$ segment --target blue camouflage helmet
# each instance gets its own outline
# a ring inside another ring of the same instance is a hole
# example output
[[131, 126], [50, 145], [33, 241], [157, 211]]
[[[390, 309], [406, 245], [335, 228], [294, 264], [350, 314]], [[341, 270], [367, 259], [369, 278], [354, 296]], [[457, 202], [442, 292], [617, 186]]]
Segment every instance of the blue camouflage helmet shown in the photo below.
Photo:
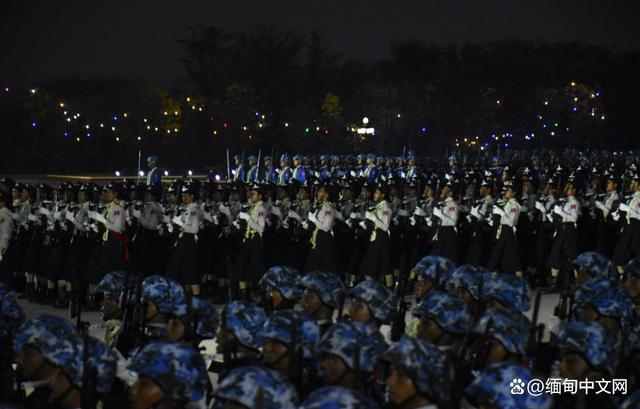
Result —
[[280, 158], [280, 161], [287, 162], [289, 162], [289, 158], [288, 154], [282, 154]]
[[435, 285], [439, 285], [440, 278], [446, 272], [455, 268], [455, 264], [450, 260], [444, 257], [438, 256], [425, 256], [415, 265], [412, 271], [420, 279], [428, 279]]
[[373, 372], [376, 358], [386, 351], [388, 346], [379, 330], [365, 323], [357, 321], [343, 322], [334, 324], [328, 328], [316, 346], [316, 352], [319, 354], [331, 354], [337, 356], [342, 359], [346, 366], [352, 370], [356, 370], [366, 372]]
[[0, 283], [0, 340], [1, 340], [7, 337], [12, 337], [25, 320], [25, 315], [23, 309], [17, 302], [9, 290], [4, 284]]
[[556, 340], [556, 344], [559, 349], [576, 353], [582, 356], [588, 364], [597, 370], [603, 371], [610, 375], [614, 375], [617, 364], [617, 356], [616, 349], [618, 345], [618, 339], [610, 333], [600, 324], [596, 322], [570, 321], [564, 327]]
[[415, 161], [416, 159], [416, 158], [415, 154], [411, 153], [407, 155], [407, 161], [411, 160]]
[[303, 160], [303, 156], [301, 155], [294, 155], [293, 157], [293, 161], [301, 161]]
[[305, 275], [300, 281], [300, 286], [316, 293], [323, 303], [332, 308], [337, 309], [342, 301], [345, 293], [345, 286], [341, 279], [333, 273], [319, 272], [311, 272]]
[[174, 311], [174, 315], [179, 318], [187, 317], [191, 320], [191, 324], [195, 324], [195, 336], [199, 339], [214, 339], [218, 329], [220, 318], [216, 309], [208, 302], [198, 297], [192, 296], [190, 299], [190, 308], [186, 308], [186, 305], [179, 305]]
[[332, 162], [333, 161], [339, 162], [340, 160], [340, 156], [336, 155], [332, 155], [331, 158]]
[[458, 267], [444, 274], [442, 281], [446, 290], [452, 292], [456, 291], [458, 289], [464, 289], [476, 300], [480, 300], [481, 296], [481, 291], [483, 279], [485, 274], [489, 274], [482, 267], [467, 264]]
[[97, 285], [96, 291], [104, 294], [104, 296], [117, 300], [121, 299], [122, 292], [124, 291], [126, 284], [126, 273], [121, 271], [107, 273], [100, 281]]
[[172, 399], [179, 402], [197, 402], [204, 398], [207, 390], [208, 377], [205, 363], [199, 352], [189, 346], [173, 342], [161, 341], [148, 344], [133, 357], [127, 369], [150, 379], [160, 387], [164, 393]]
[[151, 162], [156, 163], [158, 162], [158, 157], [155, 155], [150, 155], [149, 157], [148, 155], [147, 162]]
[[328, 155], [322, 154], [324, 155], [321, 155], [319, 159], [322, 161], [327, 161], [329, 159]]
[[248, 161], [253, 162], [257, 162], [257, 158], [253, 155], [249, 155], [247, 159]]
[[438, 292], [432, 292], [425, 297], [413, 310], [413, 314], [421, 319], [430, 318], [434, 320], [444, 331], [458, 335], [463, 335], [468, 332], [471, 321], [465, 302], [461, 299], [448, 293]]
[[350, 290], [350, 295], [363, 301], [367, 304], [372, 316], [379, 322], [384, 324], [392, 322], [392, 316], [397, 304], [397, 299], [391, 291], [386, 286], [376, 281], [366, 280], [361, 282]]
[[577, 256], [572, 262], [574, 266], [587, 272], [593, 277], [617, 277], [618, 275], [617, 270], [613, 262], [605, 256], [599, 253], [591, 251], [584, 252]]
[[266, 340], [270, 339], [280, 342], [289, 348], [292, 344], [296, 344], [294, 348], [302, 347], [304, 357], [310, 359], [313, 357], [315, 347], [319, 337], [319, 328], [313, 319], [305, 313], [292, 310], [275, 311], [267, 320], [264, 325], [262, 331], [262, 337]]
[[263, 160], [263, 162], [264, 162], [267, 163], [265, 162], [271, 163], [272, 161], [272, 157], [270, 156], [265, 156]]
[[640, 389], [639, 389], [632, 393], [620, 404], [619, 409], [640, 409]]
[[449, 399], [447, 392], [449, 388], [449, 382], [446, 368], [448, 365], [446, 355], [435, 346], [427, 342], [420, 339], [407, 337], [405, 334], [399, 341], [391, 345], [389, 349], [378, 358], [378, 362], [385, 363], [401, 367], [406, 375], [412, 380], [416, 389], [431, 400], [436, 402]]
[[84, 349], [81, 337], [71, 323], [64, 318], [48, 315], [41, 315], [26, 321], [19, 329], [14, 339], [14, 354], [19, 354], [25, 346], [34, 347], [49, 362], [53, 365], [61, 368], [71, 383], [77, 386], [81, 386], [83, 371], [82, 358]]
[[271, 287], [279, 291], [283, 298], [292, 301], [298, 300], [301, 296], [303, 291], [298, 284], [300, 273], [292, 267], [282, 266], [275, 266], [270, 268], [269, 268], [260, 280], [260, 285]]
[[370, 160], [374, 160], [376, 159], [376, 155], [373, 153], [368, 153], [366, 156], [366, 158]]
[[372, 400], [368, 397], [349, 389], [337, 386], [328, 386], [317, 389], [308, 396], [299, 407], [299, 409], [376, 409], [380, 407]]
[[95, 387], [97, 392], [103, 394], [110, 392], [114, 381], [116, 377], [118, 357], [115, 352], [108, 347], [105, 343], [93, 337], [88, 337], [87, 341], [88, 363], [90, 369], [95, 370]]
[[153, 303], [159, 312], [166, 314], [170, 314], [179, 315], [182, 310], [186, 308], [185, 293], [183, 287], [176, 281], [157, 275], [153, 275], [142, 281], [142, 291], [141, 295], [144, 299]]
[[582, 284], [575, 292], [573, 312], [577, 316], [585, 306], [589, 305], [596, 309], [600, 315], [606, 316], [619, 319], [622, 326], [627, 326], [631, 323], [633, 312], [633, 303], [624, 287], [616, 279], [604, 277], [596, 277]]
[[[551, 407], [553, 401], [552, 396], [544, 393], [538, 396], [527, 393], [525, 385], [535, 378], [534, 376], [526, 367], [512, 363], [497, 363], [480, 372], [476, 378], [468, 385], [464, 392], [468, 401], [478, 406], [481, 404], [487, 404], [497, 409], [546, 409]], [[519, 390], [513, 389], [521, 386], [523, 393], [519, 393]], [[514, 383], [518, 380], [524, 383]]]
[[482, 298], [485, 300], [493, 300], [498, 302], [506, 308], [515, 309], [522, 312], [527, 311], [531, 305], [531, 291], [527, 282], [522, 278], [509, 274], [494, 274], [485, 276], [482, 287]]
[[264, 346], [264, 339], [261, 334], [263, 325], [266, 321], [267, 317], [263, 309], [249, 303], [242, 301], [233, 301], [223, 307], [221, 318], [221, 325], [228, 331], [232, 333], [240, 344], [249, 348], [258, 349]]
[[360, 153], [361, 154], [357, 154], [356, 159], [359, 160], [363, 160], [365, 159], [365, 155]]
[[528, 332], [531, 324], [528, 318], [524, 315], [513, 311], [500, 308], [489, 308], [477, 321], [473, 329], [476, 334], [483, 334], [498, 341], [509, 353], [516, 355], [525, 355], [526, 349]]
[[227, 400], [249, 408], [278, 409], [295, 409], [298, 402], [298, 395], [294, 386], [289, 383], [277, 372], [266, 368], [251, 366], [247, 366], [234, 369], [220, 382], [217, 390], [214, 394], [216, 398], [214, 408], [221, 408]]

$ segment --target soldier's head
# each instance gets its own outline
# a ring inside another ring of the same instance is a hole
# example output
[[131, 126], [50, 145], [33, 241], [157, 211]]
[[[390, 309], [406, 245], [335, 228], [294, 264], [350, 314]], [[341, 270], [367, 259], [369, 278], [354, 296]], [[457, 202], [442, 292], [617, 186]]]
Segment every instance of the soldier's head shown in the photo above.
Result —
[[454, 193], [453, 187], [451, 185], [447, 184], [442, 188], [441, 198], [446, 198], [453, 197]]
[[316, 195], [316, 199], [319, 201], [324, 201], [329, 200], [330, 194], [327, 186], [323, 184], [318, 187]]
[[418, 306], [414, 309], [413, 314], [420, 319], [420, 323], [418, 327], [418, 337], [435, 345], [453, 345], [456, 339], [467, 334], [471, 320], [465, 302], [461, 299], [451, 294], [439, 292], [433, 292], [422, 300]]
[[195, 187], [191, 184], [187, 184], [182, 187], [181, 191], [182, 203], [187, 204], [189, 204], [193, 202], [195, 197]]
[[491, 194], [491, 186], [485, 181], [483, 181], [480, 186], [479, 192], [481, 197], [485, 197]]
[[505, 198], [508, 199], [516, 198], [517, 194], [513, 185], [514, 184], [510, 184], [512, 185], [506, 186], [505, 194]]
[[349, 315], [352, 320], [359, 321], [378, 327], [382, 324], [390, 323], [397, 302], [396, 298], [391, 291], [382, 284], [375, 281], [367, 280], [360, 283], [351, 290], [352, 304], [349, 310]]
[[577, 191], [576, 185], [574, 181], [570, 181], [565, 185], [565, 189], [564, 192], [567, 197], [571, 196], [575, 196], [575, 195]]
[[608, 193], [612, 192], [617, 191], [618, 185], [617, 180], [613, 178], [611, 178], [607, 180], [606, 192]]
[[560, 363], [559, 367], [561, 376], [571, 379], [601, 379], [611, 375], [615, 372], [617, 352], [617, 339], [599, 324], [594, 322], [570, 321], [564, 328], [558, 336], [556, 345], [560, 352]]
[[263, 197], [264, 193], [262, 188], [256, 185], [257, 186], [253, 186], [250, 192], [250, 200], [252, 204], [258, 203], [258, 202], [263, 200]]
[[297, 194], [297, 199], [300, 200], [305, 200], [309, 198], [309, 194], [308, 189], [306, 186], [300, 186], [300, 187]]
[[154, 155], [152, 155], [147, 158], [147, 164], [150, 170], [157, 166], [158, 162], [158, 157]]
[[389, 194], [389, 190], [388, 186], [384, 185], [381, 184], [376, 187], [373, 198], [376, 203], [382, 202], [383, 200], [387, 199], [387, 198]]

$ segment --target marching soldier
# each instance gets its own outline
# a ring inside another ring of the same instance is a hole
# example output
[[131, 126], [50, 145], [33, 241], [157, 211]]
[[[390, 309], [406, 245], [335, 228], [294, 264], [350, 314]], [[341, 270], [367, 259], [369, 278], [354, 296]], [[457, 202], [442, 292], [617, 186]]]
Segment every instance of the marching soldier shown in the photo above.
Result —
[[295, 155], [293, 158], [293, 164], [294, 168], [292, 174], [292, 179], [297, 181], [302, 185], [306, 184], [307, 180], [307, 174], [303, 165], [302, 166], [303, 157], [300, 155]]
[[557, 278], [561, 268], [566, 266], [568, 262], [574, 259], [578, 254], [577, 220], [580, 215], [580, 205], [578, 201], [575, 197], [577, 190], [575, 181], [570, 179], [565, 186], [565, 191], [566, 199], [564, 203], [555, 205], [552, 212], [560, 217], [560, 225], [558, 226], [548, 259], [548, 265], [551, 269], [551, 275], [554, 286], [558, 285]]
[[281, 186], [288, 185], [290, 180], [292, 176], [292, 171], [289, 165], [289, 156], [286, 154], [282, 154], [280, 160], [280, 168], [278, 176], [278, 180], [277, 184]]
[[162, 177], [161, 172], [158, 166], [158, 156], [152, 155], [147, 158], [147, 162], [149, 170], [147, 177], [146, 183], [148, 186], [155, 185], [161, 185], [161, 179]]
[[245, 181], [248, 183], [253, 183], [258, 181], [258, 165], [256, 157], [252, 155], [251, 154], [248, 158], [249, 165], [249, 169], [247, 172]]
[[444, 200], [441, 206], [434, 207], [433, 212], [434, 216], [439, 219], [439, 226], [436, 231], [434, 238], [434, 244], [430, 254], [444, 257], [449, 259], [456, 263], [458, 260], [458, 250], [459, 243], [457, 230], [457, 226], [459, 213], [459, 209], [458, 205], [454, 199], [454, 191], [455, 187], [453, 182], [449, 181], [442, 190], [441, 196]]
[[335, 256], [335, 242], [333, 234], [333, 228], [336, 211], [330, 200], [328, 188], [326, 185], [319, 185], [316, 195], [317, 210], [308, 212], [307, 221], [313, 223], [314, 229], [310, 239], [311, 247], [305, 262], [304, 272], [319, 271], [324, 271], [335, 272], [337, 266]]
[[276, 169], [273, 165], [271, 156], [265, 156], [263, 161], [265, 166], [265, 171], [263, 179], [264, 183], [269, 184], [276, 185], [278, 182], [278, 174]]
[[369, 242], [360, 268], [366, 279], [371, 280], [384, 280], [387, 287], [393, 287], [394, 282], [393, 277], [393, 266], [391, 262], [391, 240], [389, 231], [392, 215], [392, 211], [386, 199], [389, 193], [388, 186], [380, 184], [375, 188], [373, 199], [376, 204], [374, 208], [365, 212], [365, 223], [372, 223], [371, 233], [369, 238]]
[[494, 206], [492, 212], [500, 216], [500, 220], [496, 237], [496, 241], [491, 252], [487, 267], [491, 272], [506, 273], [514, 273], [519, 277], [523, 276], [522, 266], [518, 254], [518, 248], [516, 234], [515, 230], [520, 216], [521, 207], [516, 199], [517, 190], [514, 186], [513, 182], [508, 181], [504, 183], [506, 203], [504, 207]]

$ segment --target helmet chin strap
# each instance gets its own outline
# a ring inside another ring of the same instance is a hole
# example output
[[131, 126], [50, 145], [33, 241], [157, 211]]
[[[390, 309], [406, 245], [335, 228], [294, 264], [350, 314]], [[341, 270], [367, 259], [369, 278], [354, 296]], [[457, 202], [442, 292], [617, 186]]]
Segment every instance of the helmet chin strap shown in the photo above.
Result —
[[74, 385], [70, 384], [64, 392], [58, 397], [53, 399], [53, 403], [57, 405], [62, 407], [63, 405], [62, 404], [64, 401], [68, 396], [74, 389], [79, 389]]

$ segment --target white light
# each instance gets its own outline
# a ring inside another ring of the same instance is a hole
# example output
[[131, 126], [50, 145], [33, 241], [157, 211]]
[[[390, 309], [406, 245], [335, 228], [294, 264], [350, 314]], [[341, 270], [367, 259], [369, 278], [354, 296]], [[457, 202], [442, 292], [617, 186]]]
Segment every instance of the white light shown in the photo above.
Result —
[[169, 174], [169, 173], [166, 169], [164, 172], [164, 176], [168, 176]]
[[187, 172], [189, 176], [192, 176], [193, 174], [194, 173], [190, 170]]
[[119, 171], [115, 171], [115, 176], [120, 177], [120, 172]]
[[35, 94], [36, 93], [36, 89], [32, 89], [30, 90], [31, 94]]
[[220, 175], [216, 174], [214, 178], [215, 178], [216, 181], [220, 181], [221, 179]]
[[112, 131], [115, 131], [116, 129], [115, 125], [114, 127], [113, 125], [111, 128]]
[[401, 114], [397, 114], [397, 118], [401, 118]]
[[137, 138], [138, 141], [141, 141], [141, 137], [139, 135]]
[[369, 121], [368, 117], [363, 117], [362, 119], [362, 123], [365, 125], [366, 125], [370, 122]]
[[138, 172], [138, 173], [140, 177], [144, 177], [145, 175], [143, 171], [142, 170]]
[[290, 125], [287, 123], [285, 123], [284, 126], [287, 127]]
[[85, 125], [85, 129], [90, 129], [90, 125], [86, 124], [88, 125]]

